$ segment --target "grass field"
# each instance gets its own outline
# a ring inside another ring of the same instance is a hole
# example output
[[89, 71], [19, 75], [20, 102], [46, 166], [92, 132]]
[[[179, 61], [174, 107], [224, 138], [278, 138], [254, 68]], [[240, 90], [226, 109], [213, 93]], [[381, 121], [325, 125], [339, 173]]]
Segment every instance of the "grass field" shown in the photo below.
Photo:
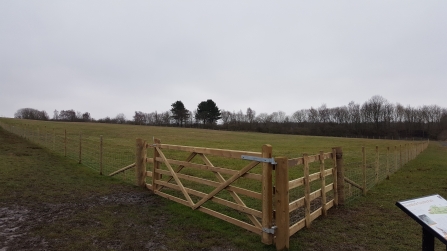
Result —
[[[258, 236], [216, 219], [153, 195], [148, 191], [137, 188], [116, 178], [104, 177], [70, 160], [53, 155], [35, 145], [2, 131], [2, 143], [1, 186], [5, 186], [6, 192], [1, 195], [1, 213], [13, 217], [29, 217], [42, 214], [41, 220], [28, 227], [25, 222], [17, 229], [26, 231], [27, 241], [21, 242], [24, 250], [26, 245], [56, 249], [110, 249], [126, 250], [141, 248], [156, 250], [272, 250], [275, 248], [262, 245]], [[446, 196], [445, 161], [445, 149], [436, 143], [432, 143], [429, 149], [392, 176], [391, 180], [385, 181], [369, 192], [368, 196], [351, 202], [347, 206], [331, 210], [328, 217], [317, 220], [310, 229], [301, 231], [291, 238], [291, 250], [420, 250], [420, 228], [394, 205], [395, 201], [435, 193]], [[302, 153], [316, 153], [321, 150], [328, 151], [334, 146], [343, 146], [347, 161], [355, 163], [361, 158], [361, 145], [372, 151], [377, 144], [381, 148], [407, 143], [402, 141], [331, 138], [232, 132], [193, 129], [81, 123], [64, 123], [0, 119], [4, 124], [18, 126], [25, 123], [31, 128], [40, 127], [40, 131], [66, 131], [73, 139], [81, 133], [89, 138], [98, 138], [100, 134], [112, 144], [121, 149], [130, 148], [126, 161], [131, 161], [136, 137], [150, 139], [154, 136], [161, 139], [163, 143], [254, 151], [260, 151], [262, 144], [272, 144], [274, 156], [300, 157]], [[74, 236], [72, 244], [68, 236]]]

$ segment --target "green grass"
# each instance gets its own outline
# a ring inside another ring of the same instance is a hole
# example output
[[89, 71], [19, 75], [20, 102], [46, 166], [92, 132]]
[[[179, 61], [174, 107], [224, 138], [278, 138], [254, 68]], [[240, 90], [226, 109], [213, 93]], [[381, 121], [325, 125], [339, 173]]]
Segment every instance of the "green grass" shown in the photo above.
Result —
[[[145, 199], [155, 201], [155, 205], [119, 205], [109, 204], [83, 207], [72, 214], [69, 219], [55, 221], [48, 226], [33, 231], [34, 235], [56, 240], [53, 247], [59, 247], [73, 234], [75, 242], [71, 249], [100, 249], [110, 242], [106, 249], [133, 249], [145, 246], [156, 246], [179, 250], [209, 250], [215, 247], [224, 247], [236, 250], [274, 250], [273, 246], [265, 246], [260, 243], [260, 237], [230, 224], [151, 194], [147, 190], [136, 188], [123, 182], [118, 178], [108, 178], [62, 157], [60, 149], [55, 151], [57, 156], [52, 155], [38, 146], [30, 144], [10, 135], [7, 136], [24, 145], [14, 152], [1, 167], [0, 180], [7, 190], [1, 199], [8, 203], [12, 203], [18, 192], [24, 199], [19, 202], [25, 204], [31, 199], [40, 203], [49, 203], [53, 202], [70, 204], [80, 201], [88, 201], [93, 197], [109, 196], [124, 191], [131, 193], [142, 194]], [[406, 217], [394, 204], [396, 199], [388, 194], [398, 195], [409, 191], [406, 187], [399, 187], [403, 180], [418, 184], [423, 175], [438, 171], [443, 160], [441, 154], [444, 149], [433, 143], [428, 151], [399, 171], [391, 178], [369, 192], [368, 196], [349, 203], [345, 208], [331, 209], [328, 217], [319, 219], [314, 222], [311, 229], [301, 231], [292, 237], [291, 244], [292, 250], [408, 250], [420, 245], [420, 229], [416, 231], [409, 221], [404, 230], [395, 229], [387, 223], [406, 222]], [[40, 143], [45, 142], [42, 131], [51, 131], [62, 132], [65, 128], [74, 143], [79, 136], [79, 131], [92, 142], [103, 134], [109, 148], [118, 150], [107, 163], [111, 164], [122, 158], [121, 167], [134, 161], [135, 137], [150, 139], [154, 136], [161, 139], [163, 143], [252, 151], [260, 151], [262, 144], [272, 144], [274, 156], [300, 157], [304, 152], [315, 154], [321, 150], [328, 152], [334, 146], [343, 146], [345, 162], [350, 169], [349, 163], [357, 163], [361, 158], [361, 146], [365, 146], [371, 154], [377, 144], [383, 156], [385, 147], [408, 143], [403, 141], [313, 137], [235, 132], [178, 128], [79, 123], [45, 122], [8, 119], [0, 119], [4, 124], [18, 126], [28, 124], [30, 128], [40, 127]], [[152, 233], [154, 223], [157, 228], [159, 239], [147, 238], [148, 234], [138, 234], [139, 241], [132, 244], [132, 239], [128, 236], [131, 229], [140, 228]], [[407, 172], [413, 165], [417, 165], [421, 159], [429, 166], [413, 176], [411, 171], [406, 179], [399, 178], [402, 172]], [[419, 187], [410, 193], [401, 195], [404, 199], [422, 196], [425, 190]], [[220, 163], [224, 166], [231, 165], [236, 162], [211, 157], [213, 163]], [[435, 190], [442, 182], [428, 182], [423, 186]], [[76, 160], [76, 145], [73, 145], [71, 158]], [[378, 193], [384, 184], [394, 185]], [[400, 240], [389, 239], [394, 234]], [[46, 146], [52, 151], [52, 145], [47, 142]], [[383, 205], [388, 205], [387, 211], [383, 211]], [[11, 147], [7, 142], [1, 147]], [[97, 149], [93, 142], [90, 149]], [[35, 153], [44, 157], [36, 158]], [[133, 177], [133, 173], [128, 173], [127, 176]], [[247, 185], [240, 181], [239, 186]], [[361, 230], [366, 234], [357, 234]], [[440, 177], [434, 174], [435, 179]]]

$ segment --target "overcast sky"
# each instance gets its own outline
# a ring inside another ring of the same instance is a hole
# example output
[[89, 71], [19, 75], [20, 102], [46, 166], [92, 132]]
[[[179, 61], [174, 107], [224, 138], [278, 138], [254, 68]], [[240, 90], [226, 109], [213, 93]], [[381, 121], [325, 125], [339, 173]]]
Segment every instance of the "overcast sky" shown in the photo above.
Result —
[[18, 109], [27, 107], [47, 111], [51, 118], [55, 109], [89, 112], [93, 118], [115, 117], [119, 113], [124, 113], [130, 120], [136, 111], [150, 112], [171, 110], [171, 104], [178, 100], [182, 101], [188, 110], [195, 110], [200, 102], [211, 98], [221, 110], [244, 111], [250, 106], [257, 114], [284, 111], [288, 116], [297, 110], [324, 105], [331, 107], [346, 105], [351, 101], [361, 104], [374, 95], [381, 95], [389, 101], [415, 107], [434, 104], [447, 108], [447, 1], [410, 1], [226, 1], [33, 1], [1, 0], [0, 5], [0, 116], [12, 117]]

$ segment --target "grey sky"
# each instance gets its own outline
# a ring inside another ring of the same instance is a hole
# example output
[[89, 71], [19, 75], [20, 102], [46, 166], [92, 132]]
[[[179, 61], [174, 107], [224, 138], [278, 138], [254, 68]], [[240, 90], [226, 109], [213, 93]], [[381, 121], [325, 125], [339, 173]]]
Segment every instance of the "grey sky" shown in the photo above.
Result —
[[28, 107], [47, 111], [51, 118], [54, 109], [88, 112], [97, 119], [122, 113], [130, 120], [135, 112], [168, 111], [176, 100], [182, 100], [188, 110], [194, 110], [201, 101], [212, 98], [220, 108], [231, 111], [246, 110], [249, 106], [258, 113], [270, 113], [281, 110], [290, 115], [297, 110], [324, 105], [331, 107], [346, 105], [351, 101], [362, 103], [375, 95], [381, 95], [391, 102], [414, 106], [437, 104], [447, 108], [447, 1], [194, 1], [30, 1], [4, 0], [0, 3], [0, 115], [12, 117], [18, 109]]

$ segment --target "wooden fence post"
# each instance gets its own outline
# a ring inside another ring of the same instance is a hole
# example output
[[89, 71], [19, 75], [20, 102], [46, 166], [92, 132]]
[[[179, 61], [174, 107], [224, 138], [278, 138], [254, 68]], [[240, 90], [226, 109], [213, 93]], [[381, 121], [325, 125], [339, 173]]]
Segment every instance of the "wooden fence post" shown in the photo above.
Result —
[[340, 205], [344, 205], [345, 200], [344, 185], [344, 176], [343, 157], [343, 152], [342, 147], [334, 147], [335, 151], [336, 160], [337, 180], [337, 186], [338, 204]]
[[393, 169], [394, 173], [398, 168], [397, 162], [398, 162], [397, 147], [395, 144], [394, 151], [394, 155], [395, 159], [394, 157], [395, 161], [393, 162], [395, 162], [394, 167], [394, 171]]
[[399, 167], [400, 168], [402, 168], [403, 165], [402, 160], [402, 145], [399, 145], [400, 160]]
[[363, 195], [366, 196], [367, 192], [367, 185], [366, 168], [366, 156], [365, 147], [362, 147], [362, 164], [363, 180]]
[[83, 163], [82, 162], [82, 133], [79, 133], [79, 164]]
[[66, 129], [64, 129], [64, 157], [68, 156], [67, 155], [67, 136]]
[[389, 147], [387, 147], [387, 155], [386, 159], [387, 157], [386, 163], [387, 173], [387, 177], [388, 178], [385, 178], [389, 180], [390, 176], [389, 160]]
[[375, 167], [375, 183], [377, 184], [379, 180], [379, 157], [378, 146], [376, 146], [375, 150], [376, 154]]
[[304, 174], [304, 195], [305, 199], [304, 203], [305, 203], [304, 207], [305, 211], [305, 224], [307, 228], [310, 228], [311, 221], [310, 216], [310, 191], [309, 172], [309, 165], [308, 154], [303, 154]]
[[[153, 158], [153, 163], [152, 182], [152, 188], [154, 192], [154, 193], [159, 190], [159, 186], [160, 185], [156, 184], [156, 181], [161, 179], [161, 174], [158, 173], [158, 169], [160, 168], [160, 165], [158, 161], [156, 160], [160, 155], [157, 150], [155, 145], [154, 147]], [[154, 144], [161, 144], [161, 141], [158, 139], [154, 139]]]
[[277, 227], [276, 232], [276, 249], [278, 250], [289, 249], [289, 224], [290, 219], [289, 212], [289, 182], [288, 165], [287, 158], [283, 157], [278, 157], [280, 158], [275, 158], [275, 162], [277, 163], [275, 172], [276, 176], [275, 196], [276, 222]]
[[135, 162], [136, 168], [136, 185], [141, 187], [145, 187], [146, 183], [145, 178], [146, 180], [146, 153], [147, 155], [146, 148], [146, 142], [139, 138], [137, 139], [136, 140], [136, 158]]
[[100, 152], [99, 156], [100, 160], [99, 158], [100, 171], [100, 175], [103, 175], [103, 137], [104, 136], [100, 135]]
[[[271, 229], [273, 222], [273, 192], [272, 175], [273, 165], [270, 163], [263, 163], [262, 166], [262, 192], [261, 190], [262, 196], [262, 229]], [[272, 158], [272, 145], [262, 145], [262, 158]], [[262, 240], [261, 238], [262, 243], [269, 245], [273, 244], [273, 235], [263, 231], [262, 234]]]
[[337, 208], [338, 204], [338, 197], [339, 199], [338, 193], [338, 189], [337, 172], [337, 166], [336, 155], [336, 151], [334, 147], [332, 150], [333, 169], [333, 174], [332, 172], [333, 177], [333, 181], [334, 189], [333, 187], [334, 195], [334, 204]]
[[325, 187], [326, 187], [325, 175], [324, 156], [324, 152], [322, 151], [320, 151], [320, 156], [319, 154], [320, 160], [320, 171], [321, 183], [322, 205], [322, 212], [323, 216], [327, 216], [327, 210], [326, 206], [327, 200], [326, 195], [326, 191]]

